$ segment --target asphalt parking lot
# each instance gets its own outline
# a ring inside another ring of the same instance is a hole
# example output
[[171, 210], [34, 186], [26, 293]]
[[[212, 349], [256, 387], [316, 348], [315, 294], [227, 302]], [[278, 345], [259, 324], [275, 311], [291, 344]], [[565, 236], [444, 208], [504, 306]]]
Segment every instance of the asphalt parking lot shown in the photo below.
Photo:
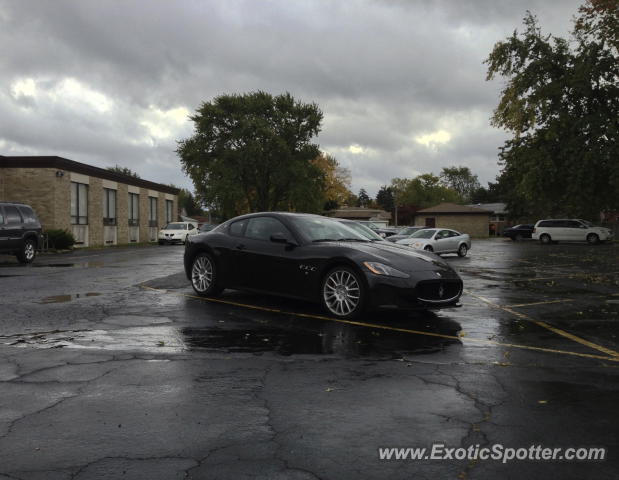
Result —
[[[182, 246], [90, 250], [38, 257], [32, 266], [20, 266], [12, 257], [0, 256], [0, 479], [173, 478], [377, 479], [446, 478], [469, 479], [524, 478], [615, 478], [619, 467], [619, 352], [619, 245], [552, 245], [491, 240], [475, 242], [468, 258], [445, 257], [460, 273], [466, 285], [461, 307], [430, 313], [371, 312], [358, 322], [338, 321], [325, 316], [316, 305], [229, 291], [213, 301], [196, 297], [182, 271]], [[457, 447], [502, 445], [506, 447], [605, 447], [605, 461], [391, 460], [379, 460], [379, 447], [430, 447], [436, 443]]]

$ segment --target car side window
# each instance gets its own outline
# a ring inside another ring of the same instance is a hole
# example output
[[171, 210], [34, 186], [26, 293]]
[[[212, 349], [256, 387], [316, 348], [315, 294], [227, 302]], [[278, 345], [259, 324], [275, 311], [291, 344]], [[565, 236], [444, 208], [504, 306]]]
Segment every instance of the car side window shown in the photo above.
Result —
[[447, 238], [450, 236], [450, 232], [447, 230], [441, 230], [436, 234], [435, 239], [438, 240], [442, 239]]
[[449, 231], [449, 236], [452, 237], [456, 237], [462, 235], [459, 232], [455, 231], [451, 230], [453, 231]]
[[254, 217], [249, 220], [245, 233], [246, 238], [265, 241], [270, 241], [271, 236], [275, 234], [282, 234], [288, 239], [292, 239], [292, 236], [287, 228], [278, 220], [272, 217]]
[[19, 211], [21, 214], [23, 218], [24, 223], [27, 224], [33, 224], [37, 223], [37, 220], [35, 215], [32, 209], [29, 207], [23, 206], [25, 207], [18, 207]]
[[188, 229], [191, 230], [195, 229], [195, 226], [193, 224], [189, 224]]
[[581, 228], [582, 223], [575, 221], [567, 221], [567, 227], [570, 228]]
[[246, 219], [242, 220], [239, 220], [234, 222], [230, 224], [229, 229], [229, 234], [235, 236], [239, 236], [239, 237], [243, 235], [243, 232], [247, 223]]
[[20, 224], [22, 223], [22, 219], [20, 214], [16, 207], [12, 206], [6, 206], [4, 207], [6, 218], [6, 222], [8, 225], [15, 224]]

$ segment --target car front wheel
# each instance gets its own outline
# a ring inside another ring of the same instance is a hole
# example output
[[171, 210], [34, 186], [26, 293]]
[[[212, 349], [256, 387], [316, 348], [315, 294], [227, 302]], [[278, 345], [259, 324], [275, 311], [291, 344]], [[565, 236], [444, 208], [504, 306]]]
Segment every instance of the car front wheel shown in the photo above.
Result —
[[429, 252], [433, 252], [433, 250], [432, 246], [428, 245], [424, 247], [424, 250]]
[[336, 317], [344, 319], [356, 318], [364, 312], [366, 301], [366, 294], [365, 287], [359, 274], [349, 267], [341, 266], [329, 271], [325, 277], [322, 284], [322, 303], [324, 307], [328, 312]]
[[548, 234], [544, 234], [540, 236], [539, 239], [541, 243], [546, 245], [551, 243], [551, 238]]
[[19, 262], [24, 264], [31, 263], [34, 259], [36, 255], [36, 245], [33, 239], [26, 239], [22, 248], [22, 249], [16, 256]]
[[588, 235], [587, 236], [587, 242], [594, 245], [599, 243], [600, 241], [599, 236], [596, 234], [592, 233]]
[[193, 289], [198, 295], [205, 296], [214, 296], [219, 294], [222, 290], [217, 284], [217, 273], [215, 264], [210, 255], [206, 253], [200, 253], [193, 260], [191, 272], [191, 281]]
[[464, 257], [467, 255], [468, 249], [467, 245], [465, 244], [461, 244], [457, 252], [458, 256], [463, 257]]

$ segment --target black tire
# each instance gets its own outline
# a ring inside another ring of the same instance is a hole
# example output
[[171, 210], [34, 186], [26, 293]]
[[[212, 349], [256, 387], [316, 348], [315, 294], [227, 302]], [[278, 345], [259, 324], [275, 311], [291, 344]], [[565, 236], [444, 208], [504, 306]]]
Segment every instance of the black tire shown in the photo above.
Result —
[[594, 233], [589, 233], [586, 238], [588, 243], [592, 245], [595, 245], [601, 242], [598, 235]]
[[158, 240], [158, 244], [161, 245], [165, 244], [164, 243], [162, 240]]
[[186, 244], [188, 240], [189, 234], [187, 234], [183, 242], [183, 246], [184, 245]]
[[218, 285], [217, 276], [217, 270], [216, 265], [212, 257], [208, 254], [203, 252], [195, 256], [192, 262], [191, 275], [191, 283], [194, 290], [199, 296], [217, 296], [224, 290]]
[[36, 241], [31, 238], [26, 238], [20, 252], [15, 255], [20, 263], [27, 264], [32, 263], [36, 255]]
[[341, 319], [350, 319], [357, 318], [362, 315], [365, 310], [368, 303], [368, 298], [367, 289], [361, 274], [355, 270], [347, 266], [341, 265], [329, 270], [323, 279], [320, 293], [321, 303], [323, 307], [328, 314]]
[[466, 244], [465, 245], [464, 243], [459, 246], [457, 253], [459, 257], [464, 257], [466, 256], [468, 252], [468, 248]]
[[519, 241], [522, 241], [523, 238], [521, 234], [516, 234], [514, 238], [512, 239], [517, 242]]
[[424, 247], [425, 252], [426, 251], [433, 252], [433, 247], [429, 245], [426, 245], [428, 246]]
[[547, 245], [551, 243], [552, 241], [550, 235], [546, 234], [542, 234], [539, 238], [541, 244]]

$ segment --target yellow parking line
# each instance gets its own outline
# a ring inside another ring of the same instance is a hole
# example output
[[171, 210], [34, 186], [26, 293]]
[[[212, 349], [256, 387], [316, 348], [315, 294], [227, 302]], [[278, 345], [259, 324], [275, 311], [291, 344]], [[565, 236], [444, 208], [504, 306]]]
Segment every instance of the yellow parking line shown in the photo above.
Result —
[[506, 306], [505, 308], [517, 308], [529, 306], [542, 305], [549, 304], [562, 303], [575, 301], [572, 299], [557, 299], [559, 300], [555, 300], [543, 301], [527, 303], [511, 305]]
[[385, 325], [333, 318], [320, 315], [283, 311], [284, 310], [242, 303], [223, 299], [193, 295], [145, 286], [142, 286], [142, 288], [162, 293], [174, 294], [188, 298], [217, 303], [235, 306], [256, 310], [294, 316], [304, 318], [314, 319], [364, 327], [405, 333], [461, 341], [459, 342], [466, 343], [513, 348], [568, 355], [606, 361], [619, 362], [619, 357], [590, 354], [569, 351], [515, 344], [498, 342], [491, 340], [457, 336], [402, 328]]
[[533, 318], [525, 314], [497, 304], [484, 297], [475, 294], [469, 291], [465, 291], [465, 293], [474, 297], [482, 301], [491, 306], [499, 309], [518, 317], [533, 323], [552, 332], [593, 349], [597, 350], [615, 358], [619, 361], [619, 353], [613, 350], [594, 343], [574, 335], [551, 325], [545, 322], [533, 319]]

